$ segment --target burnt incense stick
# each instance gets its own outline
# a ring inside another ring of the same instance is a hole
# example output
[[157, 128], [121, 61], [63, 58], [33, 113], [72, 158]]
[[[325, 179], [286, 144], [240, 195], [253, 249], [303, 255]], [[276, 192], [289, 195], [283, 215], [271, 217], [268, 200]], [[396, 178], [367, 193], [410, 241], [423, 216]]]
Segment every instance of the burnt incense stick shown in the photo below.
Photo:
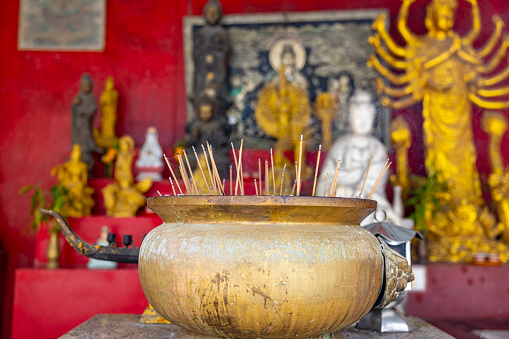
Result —
[[192, 146], [193, 151], [199, 168], [202, 174], [204, 181], [209, 193], [210, 196], [211, 192], [211, 191], [209, 187], [208, 183], [201, 165], [200, 160], [198, 156], [194, 146]]
[[168, 159], [164, 153], [163, 155], [165, 160], [175, 181], [179, 190], [180, 194], [183, 194], [177, 179], [175, 174], [173, 170], [171, 165], [170, 164]]
[[232, 187], [233, 176], [232, 173], [232, 165], [230, 165], [230, 189], [229, 193], [231, 196], [233, 192]]
[[313, 187], [312, 196], [315, 196], [315, 192], [317, 179], [319, 165], [320, 161], [321, 149], [321, 145], [320, 143], [318, 153], [316, 165], [315, 172]]
[[332, 197], [332, 194], [335, 190], [335, 184], [337, 181], [338, 172], [339, 172], [340, 159], [338, 159], [337, 165], [335, 170], [331, 185], [329, 192], [329, 197]]
[[363, 190], [365, 186], [366, 181], [369, 173], [370, 168], [372, 164], [373, 158], [373, 156], [372, 156], [368, 167], [366, 173], [361, 190], [358, 196], [358, 198], [361, 198], [362, 196]]
[[203, 154], [205, 158], [210, 178], [213, 191], [216, 196], [217, 194], [217, 190], [215, 184], [215, 183], [212, 172], [210, 166], [206, 151], [204, 146], [202, 143]]
[[159, 196], [163, 196], [162, 195], [159, 191], [158, 189], [157, 192], [159, 195]]
[[198, 192], [198, 189], [196, 185], [196, 182], [194, 178], [194, 174], [191, 167], [185, 150], [183, 150], [185, 160], [190, 172], [191, 178], [193, 185], [195, 194], [199, 193]]
[[286, 166], [286, 164], [285, 164], [282, 171], [281, 181], [280, 190], [280, 195], [282, 195], [282, 191], [283, 187], [284, 177]]
[[175, 189], [173, 182], [170, 176], [169, 178], [172, 188], [173, 192], [175, 196], [177, 195]]
[[299, 162], [297, 177], [297, 196], [300, 196], [301, 188], [301, 180], [302, 164], [302, 160], [303, 142], [303, 136], [302, 134], [300, 138], [299, 155], [299, 159], [298, 164]]
[[269, 161], [265, 160], [265, 195], [270, 195], [269, 178], [268, 162]]
[[257, 181], [258, 180], [254, 179], [254, 184], [257, 197], [259, 195], [258, 190]]
[[326, 176], [326, 178], [324, 190], [324, 195], [322, 196], [326, 197], [327, 186], [329, 173], [327, 173]]
[[270, 152], [271, 162], [271, 166], [273, 181], [273, 194], [276, 195], [276, 187], [275, 176], [274, 163], [272, 149], [271, 147]]
[[297, 181], [296, 183], [296, 180], [294, 180], [294, 184], [292, 189], [291, 196], [293, 196], [295, 191]]
[[259, 189], [261, 195], [262, 193], [262, 188], [261, 184], [262, 180], [261, 171], [261, 160], [262, 159], [258, 158], [258, 162], [259, 178], [258, 176], [259, 184]]

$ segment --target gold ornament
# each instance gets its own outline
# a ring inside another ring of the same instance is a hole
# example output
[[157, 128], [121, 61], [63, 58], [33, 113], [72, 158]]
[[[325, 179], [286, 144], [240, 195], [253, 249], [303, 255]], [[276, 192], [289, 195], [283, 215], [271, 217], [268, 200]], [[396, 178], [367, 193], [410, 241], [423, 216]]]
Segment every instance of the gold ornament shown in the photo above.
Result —
[[[415, 35], [407, 28], [408, 9], [415, 0], [403, 0], [397, 23], [398, 29], [407, 44], [404, 48], [396, 44], [386, 30], [384, 23], [387, 15], [380, 16], [372, 25], [376, 32], [369, 40], [376, 50], [378, 57], [395, 69], [404, 71], [398, 75], [385, 67], [375, 55], [368, 62], [368, 66], [375, 68], [388, 82], [399, 87], [386, 86], [380, 79], [377, 84], [379, 92], [383, 95], [382, 104], [395, 109], [404, 108], [422, 101], [424, 122], [424, 141], [426, 148], [426, 165], [428, 169], [435, 167], [450, 185], [451, 202], [438, 212], [434, 218], [429, 218], [427, 235], [430, 240], [430, 261], [469, 261], [476, 252], [490, 252], [501, 253], [501, 260], [509, 261], [507, 247], [501, 247], [491, 238], [495, 226], [495, 220], [484, 205], [476, 162], [477, 155], [473, 141], [472, 120], [472, 103], [486, 109], [501, 109], [509, 107], [509, 101], [489, 100], [509, 93], [509, 87], [490, 88], [509, 77], [509, 67], [494, 76], [486, 76], [494, 71], [505, 56], [509, 43], [509, 36], [504, 36], [499, 48], [486, 63], [483, 58], [491, 54], [501, 37], [504, 24], [498, 15], [492, 17], [497, 29], [481, 49], [475, 51], [473, 44], [480, 32], [481, 24], [477, 0], [467, 0], [472, 6], [472, 29], [463, 37], [453, 31], [457, 0], [435, 0], [428, 5], [425, 23], [429, 33], [419, 36]], [[387, 49], [382, 47], [382, 40]]]

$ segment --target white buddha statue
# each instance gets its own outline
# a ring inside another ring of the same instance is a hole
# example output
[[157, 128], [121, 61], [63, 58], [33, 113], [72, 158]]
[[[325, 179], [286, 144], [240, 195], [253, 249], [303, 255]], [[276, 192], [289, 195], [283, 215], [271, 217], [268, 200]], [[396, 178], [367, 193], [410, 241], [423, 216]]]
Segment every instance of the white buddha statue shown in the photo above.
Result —
[[[317, 186], [317, 195], [322, 195], [326, 184], [328, 195], [338, 160], [341, 156], [340, 170], [337, 178], [336, 197], [358, 197], [372, 156], [373, 161], [369, 171], [361, 198], [367, 198], [385, 164], [388, 157], [387, 151], [383, 143], [371, 135], [376, 114], [376, 110], [371, 93], [361, 90], [357, 90], [350, 99], [348, 120], [350, 129], [350, 133], [343, 136], [336, 140], [330, 149], [321, 170]], [[401, 217], [395, 213], [386, 195], [385, 190], [388, 175], [386, 174], [379, 184], [371, 199], [378, 201], [378, 210], [383, 210], [386, 214], [386, 221], [401, 225]], [[374, 212], [363, 221], [362, 225], [374, 222]], [[326, 183], [327, 172], [329, 181]]]
[[162, 180], [161, 173], [164, 167], [163, 158], [163, 151], [158, 141], [158, 133], [155, 127], [148, 127], [145, 137], [145, 141], [140, 151], [139, 157], [135, 163], [136, 168], [139, 172], [136, 178], [139, 181], [149, 177], [154, 181]]

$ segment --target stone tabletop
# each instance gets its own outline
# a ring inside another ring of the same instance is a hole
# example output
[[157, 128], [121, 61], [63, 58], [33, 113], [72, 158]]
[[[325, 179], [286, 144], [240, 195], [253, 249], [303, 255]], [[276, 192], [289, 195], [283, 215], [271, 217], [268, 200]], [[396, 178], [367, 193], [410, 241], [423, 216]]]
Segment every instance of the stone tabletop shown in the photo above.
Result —
[[[101, 314], [93, 317], [61, 337], [63, 339], [121, 339], [129, 338], [132, 339], [167, 339], [173, 337], [179, 327], [174, 325], [162, 324], [142, 324], [138, 323], [140, 315], [126, 314]], [[348, 339], [375, 338], [414, 339], [454, 338], [449, 335], [419, 318], [407, 317], [407, 322], [412, 331], [407, 333], [381, 333], [362, 330], [359, 330], [354, 327], [350, 327], [344, 330], [344, 337]]]

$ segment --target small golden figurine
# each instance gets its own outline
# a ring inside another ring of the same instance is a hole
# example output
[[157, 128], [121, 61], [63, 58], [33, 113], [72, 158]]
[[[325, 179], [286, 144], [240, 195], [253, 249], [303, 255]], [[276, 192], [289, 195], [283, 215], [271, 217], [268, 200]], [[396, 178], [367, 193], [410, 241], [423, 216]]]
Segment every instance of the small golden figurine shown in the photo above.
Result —
[[139, 208], [145, 205], [146, 199], [144, 193], [151, 187], [152, 183], [151, 179], [147, 178], [135, 184], [132, 173], [132, 169], [134, 142], [130, 136], [126, 135], [119, 139], [119, 152], [115, 163], [114, 178], [114, 182], [102, 189], [104, 200], [104, 204], [107, 216], [122, 217], [134, 217]]
[[[497, 29], [486, 45], [477, 51], [472, 46], [479, 34], [481, 25], [477, 0], [467, 0], [472, 6], [473, 27], [464, 37], [453, 31], [457, 0], [434, 0], [427, 6], [426, 25], [428, 33], [420, 36], [414, 35], [406, 25], [410, 5], [416, 0], [403, 0], [398, 19], [398, 28], [407, 45], [401, 48], [393, 41], [384, 26], [385, 15], [380, 16], [372, 25], [376, 32], [369, 40], [376, 50], [378, 56], [394, 68], [405, 72], [397, 75], [384, 66], [375, 55], [370, 58], [368, 66], [375, 68], [388, 82], [399, 87], [390, 87], [379, 81], [379, 91], [384, 94], [383, 104], [395, 109], [407, 107], [422, 101], [424, 122], [424, 141], [426, 148], [426, 164], [428, 171], [432, 168], [439, 169], [444, 180], [450, 184], [451, 201], [431, 219], [427, 234], [429, 241], [430, 261], [470, 261], [477, 252], [506, 252], [507, 248], [501, 250], [490, 234], [495, 222], [484, 203], [476, 161], [477, 156], [473, 140], [472, 121], [472, 103], [487, 109], [500, 109], [509, 107], [509, 101], [489, 100], [509, 93], [509, 87], [492, 87], [509, 77], [509, 67], [494, 76], [487, 76], [493, 72], [504, 58], [509, 44], [509, 36], [504, 36], [499, 48], [488, 61], [484, 63], [484, 58], [491, 54], [501, 37], [503, 23], [498, 16], [492, 17]], [[470, 223], [480, 230], [473, 231], [462, 223], [466, 219], [471, 220], [473, 215], [476, 219]], [[382, 41], [388, 50], [382, 48]], [[466, 218], [464, 212], [472, 215]], [[509, 259], [505, 254], [505, 262]]]
[[502, 138], [508, 127], [508, 122], [506, 118], [502, 113], [496, 112], [485, 112], [482, 118], [482, 127], [485, 132], [489, 134], [490, 138], [489, 149], [489, 154], [491, 166], [491, 174], [488, 181], [491, 191], [492, 198], [496, 205], [500, 223], [498, 226], [498, 233], [502, 232], [502, 238], [505, 243], [509, 244], [509, 170], [504, 170], [504, 166], [500, 149]]
[[390, 178], [394, 186], [402, 186], [402, 195], [405, 196], [409, 188], [409, 179], [408, 156], [408, 150], [411, 145], [411, 141], [412, 133], [407, 123], [402, 116], [398, 116], [391, 122], [391, 140], [396, 152], [396, 175]]
[[110, 75], [105, 82], [105, 88], [100, 97], [100, 105], [101, 111], [100, 115], [101, 125], [101, 131], [94, 129], [94, 137], [98, 145], [103, 148], [107, 148], [114, 147], [118, 140], [115, 133], [115, 127], [117, 119], [117, 114], [118, 92], [114, 87], [114, 78]]
[[62, 207], [61, 211], [62, 215], [73, 217], [78, 217], [89, 216], [94, 205], [94, 201], [92, 197], [94, 190], [90, 187], [87, 186], [87, 166], [81, 159], [81, 148], [79, 144], [74, 144], [71, 153], [70, 160], [63, 164], [54, 167], [51, 171], [51, 175], [57, 176], [60, 185], [62, 185], [67, 191], [68, 196]]
[[337, 112], [336, 104], [333, 97], [330, 93], [322, 93], [317, 96], [315, 105], [316, 107], [315, 114], [322, 122], [321, 126], [322, 130], [322, 146], [324, 150], [328, 150], [332, 144], [332, 124]]

